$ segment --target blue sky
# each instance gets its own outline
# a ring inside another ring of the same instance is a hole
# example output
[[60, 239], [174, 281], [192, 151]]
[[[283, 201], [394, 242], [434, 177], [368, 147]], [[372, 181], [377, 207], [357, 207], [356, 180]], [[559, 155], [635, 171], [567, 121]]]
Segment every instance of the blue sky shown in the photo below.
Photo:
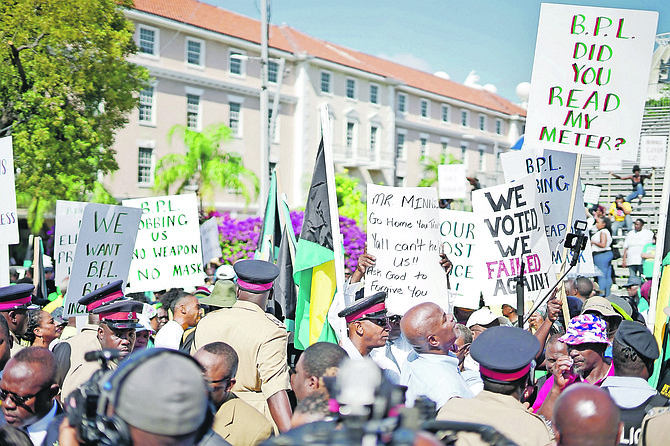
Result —
[[[447, 73], [452, 80], [462, 83], [473, 69], [480, 76], [479, 85], [494, 84], [502, 96], [518, 103], [515, 88], [520, 82], [530, 82], [541, 0], [336, 0], [327, 2], [320, 0], [271, 0], [271, 23], [278, 25], [284, 23], [312, 36], [377, 56], [385, 57], [422, 70], [431, 72], [442, 71]], [[548, 2], [630, 9], [654, 10], [659, 12], [657, 34], [670, 32], [670, 0], [573, 0], [569, 2]], [[260, 0], [200, 0], [260, 20]]]

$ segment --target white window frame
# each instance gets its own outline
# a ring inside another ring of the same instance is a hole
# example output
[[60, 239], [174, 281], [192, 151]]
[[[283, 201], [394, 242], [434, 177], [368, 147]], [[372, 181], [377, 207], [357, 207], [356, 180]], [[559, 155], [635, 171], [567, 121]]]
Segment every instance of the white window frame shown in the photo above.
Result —
[[140, 113], [140, 109], [142, 105], [142, 92], [146, 90], [140, 91], [139, 101], [138, 108], [138, 121], [139, 125], [143, 126], [147, 126], [156, 127], [156, 85], [155, 83], [149, 86], [152, 90], [151, 104], [147, 104], [151, 106], [151, 119], [145, 120], [140, 119], [141, 114]]
[[[398, 93], [397, 96], [397, 100], [396, 109], [398, 113], [407, 113], [408, 105], [408, 95], [404, 93]], [[400, 97], [404, 97], [403, 106], [403, 110], [400, 109], [400, 105], [401, 101], [400, 102]]]
[[[374, 83], [370, 83], [369, 91], [369, 95], [370, 103], [374, 105], [380, 105], [380, 96], [381, 90], [380, 85]], [[376, 88], [376, 92], [375, 97], [376, 95], [376, 101], [372, 102], [372, 92], [373, 88]]]
[[237, 54], [242, 56], [246, 56], [246, 51], [240, 49], [234, 48], [228, 48], [228, 75], [232, 77], [243, 79], [246, 77], [246, 60], [243, 59], [237, 60], [240, 64], [240, 69], [241, 73], [235, 73], [231, 71], [232, 63], [231, 55]]
[[[358, 84], [357, 79], [350, 77], [346, 77], [345, 80], [345, 98], [351, 101], [357, 101], [358, 97]], [[348, 95], [349, 91], [349, 82], [353, 82], [353, 97], [349, 97]]]
[[[280, 75], [279, 70], [279, 63], [269, 59], [268, 64], [268, 83], [272, 84], [276, 84], [278, 79]], [[274, 81], [270, 79], [270, 73], [273, 71], [269, 68], [272, 66], [276, 67], [276, 78]]]
[[[185, 40], [185, 51], [184, 60], [187, 67], [198, 68], [203, 69], [205, 66], [206, 44], [204, 40], [198, 39], [193, 37], [187, 36]], [[190, 63], [188, 59], [189, 51], [189, 43], [191, 42], [196, 43], [200, 45], [200, 49], [199, 58], [200, 63], [198, 64]]]
[[429, 144], [428, 145], [429, 135], [426, 133], [421, 133], [419, 138], [420, 144], [420, 159], [423, 158], [423, 159], [422, 163], [427, 164], [429, 160], [430, 157]]
[[[155, 175], [156, 157], [155, 153], [156, 143], [154, 140], [137, 140], [136, 142], [138, 150], [137, 155], [137, 183], [139, 187], [153, 187], [155, 179]], [[141, 149], [146, 149], [151, 150], [151, 154], [150, 159], [149, 166], [140, 166], [140, 153]], [[140, 182], [140, 167], [148, 167], [150, 180], [147, 182]]]
[[[333, 86], [334, 76], [333, 72], [326, 70], [320, 70], [319, 75], [319, 91], [320, 93], [325, 95], [332, 96], [333, 94]], [[323, 78], [324, 74], [329, 76], [328, 86], [328, 90], [323, 91]]]
[[[138, 50], [137, 54], [141, 56], [154, 59], [158, 59], [160, 56], [160, 30], [157, 28], [142, 24], [138, 24], [136, 30], [137, 28], [137, 44]], [[141, 42], [140, 38], [142, 29], [154, 32], [153, 52], [151, 53], [141, 52]]]
[[[231, 130], [233, 138], [243, 138], [243, 104], [239, 101], [233, 100], [229, 97], [228, 105], [229, 107], [229, 114], [228, 125]], [[239, 111], [235, 113], [237, 113], [237, 121], [236, 119], [237, 126], [237, 130], [236, 132], [231, 123], [233, 116], [233, 112], [231, 104], [235, 104], [239, 105]]]
[[486, 131], [487, 121], [487, 116], [484, 114], [479, 114], [478, 119], [478, 129], [481, 131]]
[[[193, 130], [198, 131], [202, 131], [202, 99], [204, 92], [204, 90], [187, 86], [185, 87], [186, 103], [186, 127]], [[189, 127], [189, 119], [188, 121], [189, 113], [188, 95], [198, 97], [198, 101], [197, 118], [196, 127]]]
[[495, 122], [495, 133], [498, 135], [502, 135], [503, 133], [503, 121], [500, 119], [496, 119]]
[[[449, 123], [449, 120], [451, 116], [451, 107], [447, 104], [442, 104], [441, 107], [440, 114], [441, 112], [440, 118], [441, 122], [445, 123]], [[446, 120], [444, 119], [445, 117], [445, 109], [446, 111]]]
[[[420, 103], [420, 117], [424, 119], [430, 119], [431, 105], [431, 101], [427, 99], [423, 98], [421, 98]], [[425, 105], [425, 115], [423, 114], [424, 110], [424, 103]]]
[[468, 110], [462, 108], [461, 112], [460, 121], [460, 125], [464, 127], [469, 127], [470, 115]]
[[[395, 154], [396, 159], [402, 161], [407, 161], [407, 131], [404, 129], [396, 129]], [[402, 151], [399, 156], [398, 150], [400, 146], [399, 141], [402, 135]]]
[[[370, 130], [369, 147], [370, 153], [376, 153], [378, 148], [380, 147], [380, 137], [381, 133], [380, 130], [380, 126], [376, 123], [372, 123], [370, 126]], [[374, 128], [374, 133], [373, 131]]]
[[467, 173], [469, 166], [469, 158], [468, 154], [469, 150], [468, 145], [466, 142], [461, 142], [460, 148], [461, 150], [461, 159], [462, 163], [465, 167], [466, 173]]

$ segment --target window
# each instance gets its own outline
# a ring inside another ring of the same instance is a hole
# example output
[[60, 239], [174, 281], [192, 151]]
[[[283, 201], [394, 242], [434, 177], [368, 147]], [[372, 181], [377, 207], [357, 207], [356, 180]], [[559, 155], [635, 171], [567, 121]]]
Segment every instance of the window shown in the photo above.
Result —
[[355, 124], [352, 122], [347, 122], [346, 135], [346, 147], [350, 149], [353, 148], [354, 144], [354, 140]]
[[484, 131], [486, 130], [486, 116], [481, 114], [479, 116], [479, 130]]
[[194, 130], [200, 130], [200, 96], [193, 94], [187, 94], [187, 127]]
[[469, 163], [468, 162], [468, 156], [467, 151], [468, 147], [466, 143], [462, 143], [460, 147], [461, 149], [461, 160], [463, 164], [465, 167], [466, 172], [467, 172]]
[[245, 62], [246, 61], [238, 56], [245, 56], [245, 53], [243, 51], [234, 49], [229, 49], [229, 74], [237, 76], [244, 76], [246, 67]]
[[394, 186], [397, 187], [404, 187], [405, 185], [405, 177], [401, 177], [399, 176], [395, 178], [395, 182]]
[[401, 93], [402, 94], [398, 94], [397, 112], [402, 113], [406, 112], [407, 102], [407, 97], [406, 95]]
[[421, 99], [420, 106], [420, 111], [421, 117], [426, 118], [430, 117], [429, 116], [429, 101], [425, 99]]
[[230, 110], [229, 115], [229, 126], [232, 132], [233, 137], [242, 137], [241, 126], [241, 103], [235, 102], [230, 102], [229, 105]]
[[421, 159], [425, 162], [429, 161], [428, 160], [428, 154], [427, 137], [422, 136], [420, 139], [420, 146]]
[[187, 37], [186, 42], [186, 60], [187, 64], [196, 66], [201, 67], [204, 65], [204, 42], [193, 38]]
[[137, 180], [139, 184], [153, 184], [153, 149], [148, 147], [139, 147], [138, 158], [138, 180]]
[[397, 136], [396, 157], [396, 158], [400, 160], [404, 160], [406, 158], [405, 145], [405, 134], [401, 133], [398, 133]]
[[140, 53], [154, 56], [158, 56], [158, 40], [159, 34], [158, 29], [148, 27], [141, 25], [139, 27], [139, 37], [138, 48]]
[[346, 97], [350, 99], [356, 99], [356, 83], [355, 79], [346, 78]]
[[141, 91], [140, 90], [139, 105], [139, 119], [140, 123], [150, 124], [154, 124], [154, 88], [153, 86]]
[[445, 160], [447, 160], [448, 156], [448, 142], [444, 141], [441, 144], [441, 156], [444, 157]]
[[370, 149], [371, 153], [375, 153], [377, 147], [378, 127], [374, 126], [372, 126], [370, 130]]
[[274, 109], [268, 109], [268, 123], [269, 127], [268, 128], [271, 133], [269, 140], [273, 143], [279, 143], [280, 114], [275, 119], [275, 123], [274, 128], [270, 128], [271, 123]]
[[321, 71], [320, 78], [320, 92], [328, 94], [332, 94], [332, 89], [331, 80], [332, 76], [331, 72]]
[[495, 124], [495, 133], [499, 135], [503, 134], [502, 133], [502, 120], [498, 119], [496, 119]]
[[468, 125], [468, 119], [469, 121], [468, 111], [466, 110], [462, 110], [461, 113], [461, 125], [467, 127]]
[[449, 122], [449, 106], [447, 105], [442, 105], [441, 108], [441, 118], [442, 122]]
[[481, 145], [479, 147], [479, 170], [485, 173], [486, 169], [485, 147], [486, 146]]
[[268, 82], [271, 83], [277, 83], [278, 78], [279, 64], [276, 62], [272, 61], [268, 61]]
[[373, 104], [378, 104], [379, 102], [379, 96], [378, 98], [379, 90], [379, 86], [371, 83], [370, 88], [370, 102]]

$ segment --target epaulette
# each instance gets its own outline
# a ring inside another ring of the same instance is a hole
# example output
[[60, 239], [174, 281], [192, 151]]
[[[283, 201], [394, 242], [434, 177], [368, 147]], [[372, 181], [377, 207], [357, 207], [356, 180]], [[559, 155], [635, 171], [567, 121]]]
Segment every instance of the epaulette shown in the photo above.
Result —
[[282, 322], [274, 316], [274, 315], [267, 312], [264, 312], [268, 319], [274, 323], [279, 327], [285, 329], [286, 329], [286, 327], [283, 322]]

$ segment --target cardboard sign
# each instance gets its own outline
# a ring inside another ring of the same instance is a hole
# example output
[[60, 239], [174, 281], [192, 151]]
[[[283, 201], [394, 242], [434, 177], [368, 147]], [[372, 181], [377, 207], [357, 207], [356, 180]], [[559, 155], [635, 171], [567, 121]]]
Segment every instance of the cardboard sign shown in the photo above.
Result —
[[475, 266], [476, 262], [476, 242], [478, 238], [478, 232], [481, 228], [482, 220], [472, 212], [468, 212], [444, 209], [440, 209], [440, 230], [442, 249], [452, 263], [452, 269], [449, 273], [449, 281], [452, 291], [457, 295], [470, 300], [474, 307], [478, 308], [479, 298], [481, 287], [481, 279], [476, 276]]
[[0, 192], [2, 195], [2, 200], [0, 200], [0, 244], [7, 245], [19, 243], [18, 219], [17, 214], [16, 197], [13, 158], [12, 140], [11, 136], [0, 139]]
[[587, 184], [584, 188], [583, 197], [584, 203], [593, 204], [598, 204], [602, 188], [600, 186]]
[[[563, 244], [566, 234], [572, 231], [572, 225], [575, 220], [586, 221], [587, 216], [583, 205], [584, 201], [582, 189], [579, 180], [576, 186], [575, 204], [572, 223], [567, 221], [570, 205], [577, 154], [545, 150], [524, 149], [524, 150], [505, 153], [501, 154], [501, 161], [506, 181], [518, 181], [530, 174], [534, 176], [540, 207], [542, 211], [544, 223], [544, 229], [551, 252], [554, 264], [559, 265], [563, 262]], [[573, 271], [583, 275], [595, 275], [590, 244], [587, 244], [587, 248], [580, 256], [580, 261]]]
[[79, 202], [58, 200], [56, 203], [56, 213], [54, 247], [55, 284], [59, 285], [65, 278], [70, 276], [78, 237], [82, 218], [87, 202]]
[[138, 209], [121, 206], [116, 206], [93, 203], [89, 203], [85, 208], [81, 221], [81, 226], [77, 240], [71, 275], [64, 303], [64, 317], [86, 315], [86, 308], [78, 304], [78, 300], [85, 295], [101, 287], [118, 280], [126, 281], [141, 217], [142, 211]]
[[658, 12], [650, 11], [626, 10], [542, 3], [537, 37], [525, 136], [525, 142], [529, 147], [549, 149], [629, 160], [636, 159], [658, 18]]
[[464, 164], [452, 164], [444, 165], [438, 165], [438, 182], [439, 186], [438, 191], [438, 195], [440, 199], [461, 199], [466, 198], [467, 193], [466, 182], [466, 170]]
[[622, 160], [620, 159], [605, 156], [600, 158], [599, 171], [615, 172], [622, 170]]
[[200, 227], [201, 244], [203, 253], [202, 257], [203, 265], [206, 265], [211, 259], [216, 258], [218, 259], [222, 257], [222, 252], [218, 229], [218, 222], [216, 217], [213, 217], [203, 223]]
[[640, 143], [640, 167], [644, 168], [647, 167], [665, 167], [665, 161], [667, 141], [667, 136], [642, 136]]
[[516, 282], [522, 262], [525, 266], [524, 283], [526, 301], [533, 300], [545, 294], [553, 285], [556, 279], [553, 268], [552, 257], [547, 240], [540, 199], [536, 191], [536, 183], [534, 176], [527, 176], [520, 180], [472, 192], [473, 212], [484, 220], [479, 234], [478, 246], [491, 248], [477, 250], [476, 275], [482, 278], [483, 295], [487, 305], [516, 304]]
[[367, 184], [367, 252], [376, 257], [376, 264], [366, 272], [365, 289], [366, 295], [382, 291], [388, 292], [386, 303], [389, 313], [404, 314], [409, 308], [426, 301], [434, 302], [448, 310], [448, 305], [446, 275], [439, 263], [440, 236], [439, 227], [439, 210], [437, 192], [434, 188], [422, 187], [410, 187], [400, 188]]
[[139, 208], [143, 211], [128, 279], [128, 288], [133, 292], [152, 291], [177, 287], [196, 286], [204, 284], [205, 275], [203, 264], [196, 194], [180, 195], [123, 200], [123, 205]]

